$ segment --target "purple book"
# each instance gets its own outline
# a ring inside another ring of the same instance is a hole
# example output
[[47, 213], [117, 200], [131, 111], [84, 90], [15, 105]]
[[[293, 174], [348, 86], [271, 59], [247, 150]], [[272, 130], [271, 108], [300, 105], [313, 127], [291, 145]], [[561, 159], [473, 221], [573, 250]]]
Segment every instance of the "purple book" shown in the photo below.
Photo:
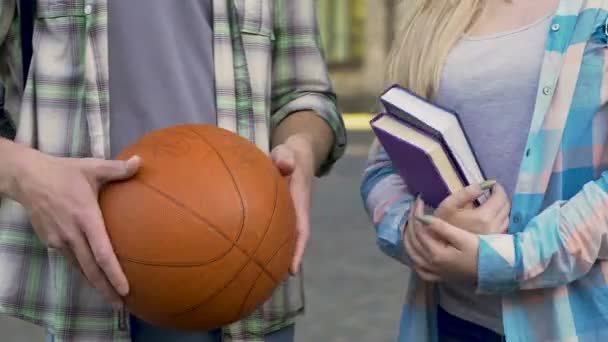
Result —
[[410, 192], [415, 195], [420, 193], [426, 204], [436, 208], [448, 195], [462, 188], [463, 184], [452, 162], [442, 146], [435, 138], [424, 131], [416, 128], [399, 118], [382, 112], [371, 121], [372, 129], [394, 164], [395, 168], [404, 180]]
[[[485, 181], [485, 176], [481, 168], [457, 113], [441, 107], [398, 85], [393, 85], [384, 92], [380, 98], [386, 112], [380, 115], [371, 122], [373, 128], [377, 135], [384, 135], [379, 140], [384, 145], [391, 145], [390, 150], [385, 146], [388, 154], [403, 177], [412, 191], [431, 193], [434, 203], [438, 204], [437, 200], [465, 186]], [[410, 168], [418, 169], [431, 167], [417, 165], [422, 163], [419, 150], [416, 155], [411, 151], [412, 145], [407, 151], [407, 156], [395, 146], [411, 142], [412, 137], [416, 137], [418, 145], [423, 141], [427, 157], [421, 157], [428, 159], [428, 151], [433, 151], [435, 172], [423, 177], [424, 173], [417, 172], [415, 179], [406, 175], [414, 172]], [[387, 121], [387, 117], [391, 118], [393, 122], [389, 126], [396, 126], [407, 127], [396, 132], [393, 127], [390, 132], [378, 129], [378, 124]], [[446, 184], [446, 176], [450, 177], [455, 173], [460, 182], [461, 186], [456, 186], [454, 182]], [[474, 204], [479, 205], [488, 199], [488, 195], [484, 194]], [[426, 139], [410, 132], [412, 129], [426, 137]], [[440, 155], [439, 148], [443, 151], [447, 161]], [[437, 166], [437, 157], [441, 160], [442, 166]], [[430, 198], [425, 198], [426, 202], [432, 205]], [[403, 162], [405, 158], [407, 163]]]

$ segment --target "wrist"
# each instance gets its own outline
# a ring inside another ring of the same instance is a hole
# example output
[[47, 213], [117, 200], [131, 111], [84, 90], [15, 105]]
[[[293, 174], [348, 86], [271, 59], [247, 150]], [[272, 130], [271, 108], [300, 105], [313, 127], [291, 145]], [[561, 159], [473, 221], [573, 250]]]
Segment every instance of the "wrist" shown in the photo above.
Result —
[[316, 169], [316, 160], [317, 160], [314, 141], [314, 137], [306, 133], [298, 133], [291, 136], [284, 141], [284, 144], [296, 153], [296, 158], [300, 164], [303, 163], [310, 166], [310, 170], [313, 174]]
[[0, 196], [5, 196], [14, 200], [18, 200], [20, 191], [20, 184], [27, 181], [28, 176], [30, 172], [32, 161], [41, 154], [37, 151], [7, 140], [0, 140], [0, 155], [2, 156], [3, 162], [0, 168]]
[[314, 139], [311, 134], [305, 133], [298, 133], [292, 135], [285, 140], [283, 144], [284, 144], [297, 151], [297, 152], [310, 153], [314, 152]]

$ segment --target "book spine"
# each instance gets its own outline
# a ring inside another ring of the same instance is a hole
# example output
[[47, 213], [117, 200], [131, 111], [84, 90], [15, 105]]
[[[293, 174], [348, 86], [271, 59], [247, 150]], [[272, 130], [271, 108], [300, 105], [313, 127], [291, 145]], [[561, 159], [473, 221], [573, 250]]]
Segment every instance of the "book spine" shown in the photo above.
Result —
[[423, 133], [433, 137], [437, 141], [439, 142], [446, 153], [449, 161], [455, 170], [463, 185], [470, 185], [461, 166], [458, 163], [453, 153], [447, 144], [441, 133], [408, 113], [403, 111], [397, 107], [387, 102], [383, 102], [386, 110], [386, 114], [390, 115], [394, 118]]
[[436, 208], [445, 198], [451, 194], [448, 186], [440, 175], [439, 171], [426, 153], [420, 150], [406, 141], [394, 136], [380, 128], [376, 127], [373, 122], [381, 117], [383, 113], [371, 122], [372, 129], [391, 160], [393, 166], [404, 182], [407, 187], [410, 194], [415, 195], [421, 194], [427, 204]]

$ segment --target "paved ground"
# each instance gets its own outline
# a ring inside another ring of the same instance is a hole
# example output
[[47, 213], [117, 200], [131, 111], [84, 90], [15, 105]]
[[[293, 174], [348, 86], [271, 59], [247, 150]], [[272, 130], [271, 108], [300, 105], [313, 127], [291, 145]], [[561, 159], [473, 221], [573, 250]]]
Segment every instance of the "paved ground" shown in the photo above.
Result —
[[[313, 237], [310, 244], [305, 266], [307, 294], [307, 315], [299, 321], [296, 342], [395, 342], [403, 294], [402, 289], [404, 268], [381, 254], [375, 246], [373, 231], [363, 211], [359, 193], [359, 186], [364, 160], [371, 137], [369, 133], [353, 132], [350, 136], [350, 147], [348, 155], [339, 163], [330, 176], [317, 183], [313, 213]], [[42, 332], [36, 328], [17, 321], [0, 318], [0, 342], [37, 342], [43, 340]]]

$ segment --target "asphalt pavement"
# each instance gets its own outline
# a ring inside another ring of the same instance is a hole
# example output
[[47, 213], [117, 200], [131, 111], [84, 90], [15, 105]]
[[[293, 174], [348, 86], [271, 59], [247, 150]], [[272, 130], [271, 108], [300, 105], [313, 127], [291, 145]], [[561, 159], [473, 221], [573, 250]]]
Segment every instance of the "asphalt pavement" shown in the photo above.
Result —
[[[304, 266], [306, 293], [306, 315], [298, 321], [296, 342], [391, 342], [396, 340], [400, 312], [402, 305], [405, 268], [382, 254], [376, 247], [373, 230], [364, 212], [359, 193], [359, 185], [368, 147], [371, 141], [371, 132], [358, 131], [349, 133], [349, 148], [347, 154], [335, 167], [330, 175], [319, 180], [316, 185], [312, 215], [313, 232]], [[38, 327], [12, 319], [0, 316], [0, 342], [44, 342], [44, 332]]]

